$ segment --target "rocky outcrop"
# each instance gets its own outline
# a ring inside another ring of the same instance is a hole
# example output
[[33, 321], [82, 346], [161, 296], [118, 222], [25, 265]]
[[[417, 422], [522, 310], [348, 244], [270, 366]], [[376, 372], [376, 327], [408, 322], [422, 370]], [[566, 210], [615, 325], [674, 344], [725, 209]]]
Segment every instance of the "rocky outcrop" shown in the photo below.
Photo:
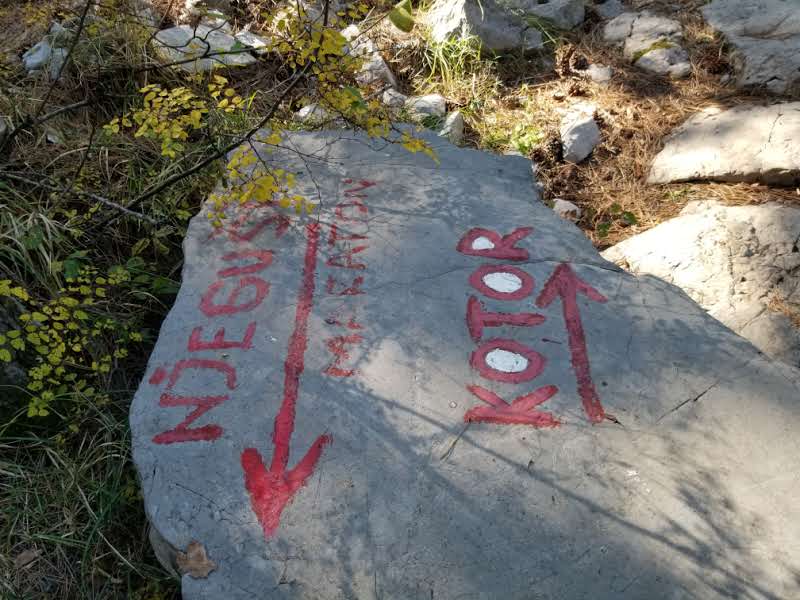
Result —
[[584, 21], [584, 0], [551, 0], [543, 2], [536, 0], [435, 0], [425, 19], [430, 28], [433, 40], [441, 42], [450, 39], [477, 36], [486, 50], [501, 52], [514, 49], [531, 50], [544, 47], [540, 28], [553, 27], [570, 30]]
[[679, 21], [654, 14], [648, 11], [641, 12], [625, 12], [608, 22], [604, 28], [604, 41], [622, 45], [625, 57], [642, 69], [673, 78], [684, 78], [692, 72], [688, 54], [682, 46], [682, 30]]
[[633, 276], [601, 258], [580, 230], [531, 198], [531, 162], [456, 148], [432, 131], [425, 136], [440, 161], [355, 132], [286, 133], [280, 148], [255, 147], [269, 167], [296, 174], [296, 192], [321, 203], [312, 216], [299, 216], [275, 206], [235, 206], [217, 230], [202, 211], [188, 226], [180, 293], [164, 323], [131, 409], [133, 458], [141, 478], [146, 513], [158, 535], [159, 555], [170, 562], [199, 553], [203, 568], [181, 571], [183, 600], [314, 598], [460, 599], [607, 598], [630, 600], [683, 596], [711, 600], [736, 597], [789, 598], [797, 595], [798, 558], [788, 551], [800, 537], [795, 466], [800, 371], [771, 360], [702, 310], [677, 287], [651, 276]]
[[637, 274], [651, 274], [679, 286], [714, 317], [753, 343], [766, 354], [796, 367], [800, 366], [800, 209], [776, 204], [752, 206], [725, 206], [713, 201], [691, 203], [677, 217], [624, 241], [603, 253], [604, 257]]
[[793, 90], [800, 91], [800, 6], [796, 0], [714, 0], [700, 9], [711, 27], [723, 34], [726, 40], [735, 50], [733, 56], [737, 69], [737, 86], [762, 86], [776, 93], [785, 93]]
[[242, 48], [244, 42], [239, 42], [234, 36], [220, 29], [215, 29], [206, 25], [201, 24], [196, 27], [182, 25], [159, 31], [154, 38], [154, 46], [157, 54], [164, 63], [177, 63], [176, 67], [192, 73], [209, 71], [219, 67], [246, 66], [255, 63], [256, 59], [252, 56], [247, 48]]
[[654, 159], [648, 179], [649, 183], [663, 183], [696, 180], [707, 180], [737, 182], [759, 182], [778, 185], [795, 185], [800, 183], [800, 102], [763, 106], [741, 105], [728, 110], [712, 107], [693, 115], [666, 140], [664, 148]]
[[564, 160], [574, 163], [579, 163], [586, 159], [601, 140], [601, 132], [594, 118], [596, 105], [582, 103], [574, 106], [565, 114], [560, 123], [560, 136], [562, 144]]

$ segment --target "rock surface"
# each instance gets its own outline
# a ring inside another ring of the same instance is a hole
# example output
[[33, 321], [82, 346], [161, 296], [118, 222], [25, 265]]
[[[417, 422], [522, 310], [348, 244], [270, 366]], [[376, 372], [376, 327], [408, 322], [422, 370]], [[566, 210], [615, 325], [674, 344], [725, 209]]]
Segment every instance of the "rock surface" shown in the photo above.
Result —
[[22, 56], [23, 65], [29, 73], [41, 70], [48, 65], [52, 54], [52, 47], [46, 39], [39, 42], [28, 50]]
[[282, 150], [261, 154], [266, 161], [297, 174], [298, 192], [321, 201], [321, 209], [309, 218], [244, 206], [216, 231], [203, 213], [193, 219], [187, 232], [181, 290], [163, 326], [131, 410], [134, 459], [141, 478], [147, 516], [168, 551], [201, 547], [215, 567], [205, 578], [182, 576], [184, 600], [388, 599], [547, 598], [789, 598], [798, 596], [796, 540], [800, 538], [800, 506], [796, 501], [800, 372], [770, 360], [711, 317], [677, 288], [651, 276], [634, 277], [602, 259], [580, 231], [531, 198], [530, 161], [455, 148], [434, 133], [427, 136], [441, 163], [353, 132], [287, 135]]
[[393, 108], [402, 108], [408, 99], [409, 97], [392, 88], [390, 88], [385, 90], [382, 96], [382, 102], [386, 105]]
[[688, 76], [692, 70], [688, 55], [681, 45], [682, 31], [680, 22], [646, 11], [641, 12], [625, 12], [608, 22], [604, 28], [604, 40], [609, 43], [622, 44], [625, 57], [641, 68], [674, 78], [680, 78]]
[[595, 64], [590, 64], [585, 71], [587, 77], [596, 83], [605, 86], [610, 82], [613, 76], [613, 68], [607, 65]]
[[594, 0], [591, 4], [592, 9], [597, 13], [597, 15], [604, 19], [612, 19], [625, 12], [625, 7], [620, 0]]
[[294, 118], [299, 122], [311, 125], [318, 125], [323, 123], [332, 119], [330, 112], [324, 107], [316, 103], [314, 103], [304, 106], [295, 113]]
[[194, 28], [189, 25], [182, 25], [159, 31], [154, 38], [154, 47], [160, 58], [166, 63], [173, 63], [183, 61], [178, 67], [190, 73], [210, 71], [217, 67], [244, 66], [255, 63], [256, 59], [248, 52], [234, 49], [238, 41], [230, 34], [220, 30], [216, 30], [202, 24]]
[[741, 105], [728, 110], [709, 108], [692, 116], [667, 138], [664, 147], [653, 161], [648, 180], [651, 184], [695, 180], [708, 180], [738, 182], [760, 182], [779, 185], [794, 185], [800, 182], [800, 102], [763, 106]]
[[575, 222], [581, 217], [582, 209], [575, 204], [561, 198], [556, 198], [553, 203], [553, 210], [560, 218]]
[[513, 14], [494, 0], [483, 0], [479, 3], [475, 0], [436, 0], [424, 17], [430, 29], [432, 41], [443, 42], [452, 39], [464, 39], [474, 35], [478, 37], [483, 48], [489, 51], [501, 52], [515, 49], [534, 50], [543, 48], [543, 40], [541, 32], [524, 20]]
[[714, 0], [701, 9], [706, 20], [715, 29], [721, 32], [735, 49], [734, 57], [738, 72], [737, 85], [742, 86], [764, 86], [778, 94], [800, 89], [800, 7], [797, 0]]
[[622, 242], [604, 252], [603, 256], [638, 274], [651, 274], [678, 285], [713, 316], [750, 341], [766, 354], [800, 368], [800, 323], [792, 325], [792, 310], [800, 318], [800, 209], [774, 204], [751, 206], [726, 206], [712, 201], [691, 203], [677, 217]]
[[393, 88], [398, 86], [396, 78], [378, 50], [374, 42], [363, 34], [357, 26], [353, 24], [343, 30], [342, 34], [349, 42], [353, 56], [363, 57], [363, 64], [357, 78], [360, 83], [367, 85], [382, 82]]
[[555, 27], [561, 29], [571, 29], [582, 23], [585, 17], [584, 0], [436, 0], [424, 17], [430, 27], [433, 40], [441, 42], [454, 38], [465, 38], [472, 35], [478, 36], [484, 48], [493, 51], [502, 51], [514, 49], [530, 50], [543, 48], [543, 42], [540, 29], [544, 27]]
[[560, 125], [560, 136], [562, 144], [564, 160], [578, 164], [588, 157], [600, 141], [601, 137], [600, 130], [594, 118], [596, 106], [582, 103], [572, 107], [562, 119]]
[[447, 138], [453, 145], [459, 145], [463, 142], [465, 122], [462, 113], [459, 111], [453, 111], [446, 116], [438, 133], [439, 136]]
[[428, 94], [428, 95], [408, 97], [405, 103], [405, 107], [410, 113], [418, 118], [423, 118], [429, 116], [443, 118], [446, 113], [446, 101], [444, 97], [438, 94]]

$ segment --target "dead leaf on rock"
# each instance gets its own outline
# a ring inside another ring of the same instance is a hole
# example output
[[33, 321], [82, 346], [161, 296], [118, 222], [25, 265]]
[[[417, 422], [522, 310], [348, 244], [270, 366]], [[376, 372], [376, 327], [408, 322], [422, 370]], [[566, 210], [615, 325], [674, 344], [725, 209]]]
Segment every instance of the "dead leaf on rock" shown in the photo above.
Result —
[[195, 578], [206, 578], [210, 572], [216, 569], [216, 564], [208, 558], [205, 548], [200, 542], [193, 540], [187, 547], [186, 552], [178, 552], [176, 560], [179, 570], [181, 574], [187, 574]]
[[21, 569], [26, 568], [32, 564], [40, 555], [41, 551], [37, 549], [29, 549], [20, 553], [14, 560], [14, 565], [15, 569]]

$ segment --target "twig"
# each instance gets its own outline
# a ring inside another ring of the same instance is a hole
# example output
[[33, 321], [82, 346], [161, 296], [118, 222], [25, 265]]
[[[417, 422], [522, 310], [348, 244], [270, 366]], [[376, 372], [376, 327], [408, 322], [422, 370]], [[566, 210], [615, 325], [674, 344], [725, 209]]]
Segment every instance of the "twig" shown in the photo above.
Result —
[[[294, 78], [281, 95], [275, 102], [267, 114], [252, 128], [244, 135], [238, 138], [191, 167], [168, 178], [154, 187], [140, 195], [129, 204], [128, 208], [135, 208], [148, 199], [156, 195], [177, 182], [196, 173], [236, 148], [249, 139], [267, 124], [277, 111], [280, 105], [306, 73], [308, 65], [303, 70], [296, 74]], [[104, 225], [114, 220], [114, 217], [98, 224], [98, 226]]]
[[88, 197], [109, 207], [141, 220], [148, 222], [153, 225], [158, 225], [159, 221], [148, 216], [131, 210], [123, 206], [108, 199], [93, 193], [77, 190], [66, 189], [62, 187], [49, 185], [45, 183], [39, 182], [17, 175], [4, 172], [0, 172], [0, 179], [6, 178], [24, 183], [50, 191]]
[[90, 7], [94, 4], [94, 0], [87, 0], [80, 18], [77, 30], [72, 40], [66, 56], [62, 62], [56, 75], [50, 85], [39, 107], [34, 115], [34, 120], [38, 120], [41, 113], [44, 109], [47, 103], [71, 57], [76, 47], [83, 32]]
[[66, 112], [89, 105], [92, 103], [88, 98], [83, 100], [69, 105], [64, 106], [52, 111], [37, 119], [33, 125], [37, 126]]
[[66, 56], [59, 68], [58, 72], [48, 88], [48, 89], [38, 108], [32, 116], [28, 115], [14, 128], [7, 135], [4, 140], [0, 141], [0, 156], [6, 148], [10, 148], [13, 141], [19, 133], [23, 130], [41, 123], [71, 108], [65, 106], [63, 111], [60, 109], [46, 115], [44, 119], [40, 121], [40, 116], [54, 90], [76, 47], [85, 26], [86, 19], [90, 8], [93, 4], [95, 0], [87, 0], [84, 6], [76, 33], [72, 40]]

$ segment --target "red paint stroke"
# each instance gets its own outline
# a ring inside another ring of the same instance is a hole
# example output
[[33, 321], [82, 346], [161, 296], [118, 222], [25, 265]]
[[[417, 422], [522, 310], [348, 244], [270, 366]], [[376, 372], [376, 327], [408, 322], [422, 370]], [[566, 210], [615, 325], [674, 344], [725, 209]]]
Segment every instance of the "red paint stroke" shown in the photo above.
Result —
[[332, 247], [340, 240], [347, 241], [364, 240], [368, 239], [367, 236], [359, 234], [349, 234], [343, 235], [339, 233], [339, 229], [337, 224], [333, 223], [330, 227], [330, 233], [328, 237], [328, 245]]
[[[508, 383], [520, 383], [534, 379], [543, 371], [546, 361], [545, 357], [539, 353], [516, 341], [502, 338], [494, 338], [480, 345], [471, 355], [470, 364], [475, 369], [486, 379]], [[527, 365], [522, 371], [514, 372], [501, 371], [488, 365], [486, 361], [487, 355], [494, 350], [503, 350], [517, 354], [527, 359]]]
[[353, 261], [353, 256], [367, 249], [368, 245], [363, 245], [361, 246], [357, 246], [342, 253], [332, 256], [326, 260], [326, 265], [330, 266], [349, 269], [362, 270], [366, 268], [365, 263], [358, 263]]
[[[469, 280], [470, 285], [478, 291], [488, 297], [495, 299], [507, 301], [521, 300], [530, 295], [534, 288], [534, 280], [532, 276], [517, 267], [510, 265], [485, 265], [480, 267], [470, 275]], [[490, 287], [484, 282], [483, 278], [488, 275], [493, 273], [503, 274], [507, 273], [516, 276], [521, 280], [521, 287], [513, 292], [504, 292], [496, 290]]]
[[350, 315], [349, 321], [347, 322], [337, 314], [333, 314], [324, 320], [328, 325], [334, 325], [342, 327], [353, 330], [362, 330], [364, 327], [360, 324], [356, 322], [356, 317], [354, 314]]
[[290, 219], [285, 215], [280, 213], [262, 218], [243, 233], [239, 233], [239, 229], [249, 221], [253, 213], [266, 207], [262, 204], [254, 203], [248, 203], [237, 209], [238, 215], [234, 222], [220, 228], [214, 228], [208, 239], [214, 238], [223, 233], [228, 233], [228, 239], [239, 242], [250, 242], [265, 228], [270, 225], [275, 225], [276, 238], [280, 238], [287, 231], [290, 225]]
[[571, 356], [571, 361], [578, 385], [578, 391], [581, 398], [584, 410], [590, 421], [597, 423], [603, 421], [605, 413], [592, 380], [586, 342], [577, 297], [578, 293], [584, 294], [589, 300], [604, 304], [608, 299], [578, 277], [567, 263], [561, 263], [554, 271], [536, 300], [536, 305], [540, 308], [547, 308], [558, 295], [561, 300]]
[[193, 352], [207, 350], [217, 350], [238, 348], [239, 349], [247, 350], [251, 348], [257, 324], [256, 322], [250, 322], [247, 327], [242, 340], [225, 340], [225, 328], [220, 328], [214, 335], [212, 341], [208, 342], [202, 340], [201, 338], [203, 327], [198, 327], [194, 328], [189, 338], [187, 346], [188, 351]]
[[231, 267], [221, 270], [217, 273], [219, 277], [227, 277], [239, 275], [249, 274], [261, 271], [269, 267], [273, 259], [273, 253], [268, 250], [254, 249], [228, 253], [221, 258], [226, 261], [231, 261], [249, 258], [255, 258], [259, 261], [245, 266], [237, 266]]
[[[223, 304], [217, 304], [213, 301], [218, 292], [227, 285], [227, 280], [219, 280], [211, 284], [200, 300], [200, 310], [207, 316], [211, 317], [221, 315], [228, 315], [251, 310], [261, 304], [269, 291], [269, 283], [260, 278], [253, 276], [246, 276], [239, 280]], [[247, 286], [252, 286], [255, 290], [255, 294], [252, 299], [242, 304], [235, 304], [242, 292]]]
[[282, 512], [293, 496], [306, 482], [313, 472], [325, 445], [331, 442], [331, 437], [327, 435], [320, 436], [293, 469], [287, 470], [291, 438], [294, 428], [296, 403], [298, 398], [300, 379], [305, 366], [304, 357], [308, 341], [307, 337], [308, 321], [312, 310], [320, 229], [318, 222], [306, 225], [307, 243], [302, 280], [296, 310], [294, 330], [290, 338], [284, 369], [284, 392], [281, 407], [275, 419], [272, 439], [274, 451], [269, 470], [265, 465], [261, 455], [256, 448], [246, 448], [241, 455], [241, 463], [252, 508], [262, 527], [265, 537], [270, 538], [277, 529]]
[[[457, 249], [460, 253], [473, 256], [518, 261], [524, 261], [530, 257], [527, 249], [516, 247], [516, 243], [534, 231], [532, 227], [516, 228], [512, 233], [502, 236], [494, 231], [482, 228], [471, 228], [460, 240], [457, 245]], [[480, 237], [485, 237], [493, 244], [493, 248], [479, 249], [472, 248], [474, 241]]]
[[[213, 408], [228, 399], [228, 395], [202, 396], [182, 396], [169, 393], [164, 393], [160, 396], [159, 405], [163, 407], [190, 406], [196, 407], [174, 428], [155, 435], [152, 439], [155, 444], [167, 444], [191, 441], [211, 441], [220, 437], [223, 431], [222, 427], [216, 424], [210, 424], [197, 428], [188, 428], [194, 421]], [[213, 369], [222, 372], [225, 376], [225, 381], [228, 388], [233, 390], [236, 386], [236, 372], [234, 368], [222, 361], [207, 359], [185, 359], [177, 362], [170, 373], [166, 390], [172, 389], [186, 369]], [[159, 382], [164, 380], [166, 371], [161, 369], [156, 372], [159, 377]]]
[[498, 395], [482, 387], [475, 385], [471, 385], [466, 388], [478, 398], [490, 406], [475, 406], [464, 415], [464, 422], [481, 422], [501, 424], [515, 424], [528, 425], [538, 428], [560, 427], [560, 421], [550, 412], [535, 410], [535, 407], [547, 401], [558, 392], [558, 388], [554, 385], [543, 386], [528, 394], [518, 397], [509, 404]]
[[352, 217], [344, 217], [344, 209], [354, 207], [358, 209], [358, 213], [362, 215], [368, 214], [368, 208], [360, 199], [354, 198], [352, 202], [338, 204], [335, 208], [335, 218], [339, 221], [347, 222], [350, 221], [356, 221], [360, 218], [358, 214]]
[[159, 385], [166, 379], [167, 375], [167, 370], [163, 367], [158, 367], [153, 373], [147, 382], [152, 385]]
[[[354, 278], [351, 285], [348, 287], [342, 282], [332, 276], [329, 276], [326, 283], [326, 290], [329, 295], [340, 296], [350, 296], [363, 294], [365, 293], [360, 287], [364, 281], [364, 277], [360, 276]], [[341, 286], [340, 291], [335, 291], [334, 286], [337, 285]]]
[[472, 338], [475, 342], [479, 342], [483, 334], [484, 327], [497, 327], [505, 325], [530, 327], [539, 325], [547, 319], [544, 316], [536, 313], [511, 313], [489, 312], [478, 298], [474, 296], [470, 296], [467, 305], [467, 314], [466, 318], [469, 331]]
[[192, 423], [208, 411], [227, 400], [229, 396], [225, 395], [219, 396], [179, 396], [165, 393], [160, 396], [159, 405], [164, 407], [187, 406], [196, 406], [195, 410], [191, 412], [174, 428], [155, 435], [152, 439], [155, 444], [168, 444], [193, 441], [212, 441], [218, 439], [223, 432], [223, 428], [216, 424], [210, 424], [196, 428], [188, 428]]
[[355, 369], [343, 369], [341, 365], [351, 357], [345, 346], [352, 345], [356, 345], [363, 341], [363, 337], [358, 334], [350, 334], [348, 335], [336, 336], [326, 341], [326, 345], [330, 352], [334, 354], [334, 358], [328, 367], [325, 368], [323, 372], [328, 375], [336, 377], [350, 377], [355, 373]]
[[236, 386], [236, 373], [235, 368], [221, 360], [207, 359], [198, 359], [187, 359], [179, 360], [175, 365], [169, 375], [169, 381], [166, 389], [172, 389], [182, 374], [187, 369], [213, 369], [222, 372], [225, 376], [226, 384], [229, 389], [234, 389]]
[[[357, 187], [349, 189], [344, 191], [345, 195], [351, 194], [373, 186], [377, 185], [377, 182], [369, 180], [363, 179], [357, 182]], [[350, 179], [346, 179], [342, 182], [348, 185], [354, 183], [354, 180]]]

